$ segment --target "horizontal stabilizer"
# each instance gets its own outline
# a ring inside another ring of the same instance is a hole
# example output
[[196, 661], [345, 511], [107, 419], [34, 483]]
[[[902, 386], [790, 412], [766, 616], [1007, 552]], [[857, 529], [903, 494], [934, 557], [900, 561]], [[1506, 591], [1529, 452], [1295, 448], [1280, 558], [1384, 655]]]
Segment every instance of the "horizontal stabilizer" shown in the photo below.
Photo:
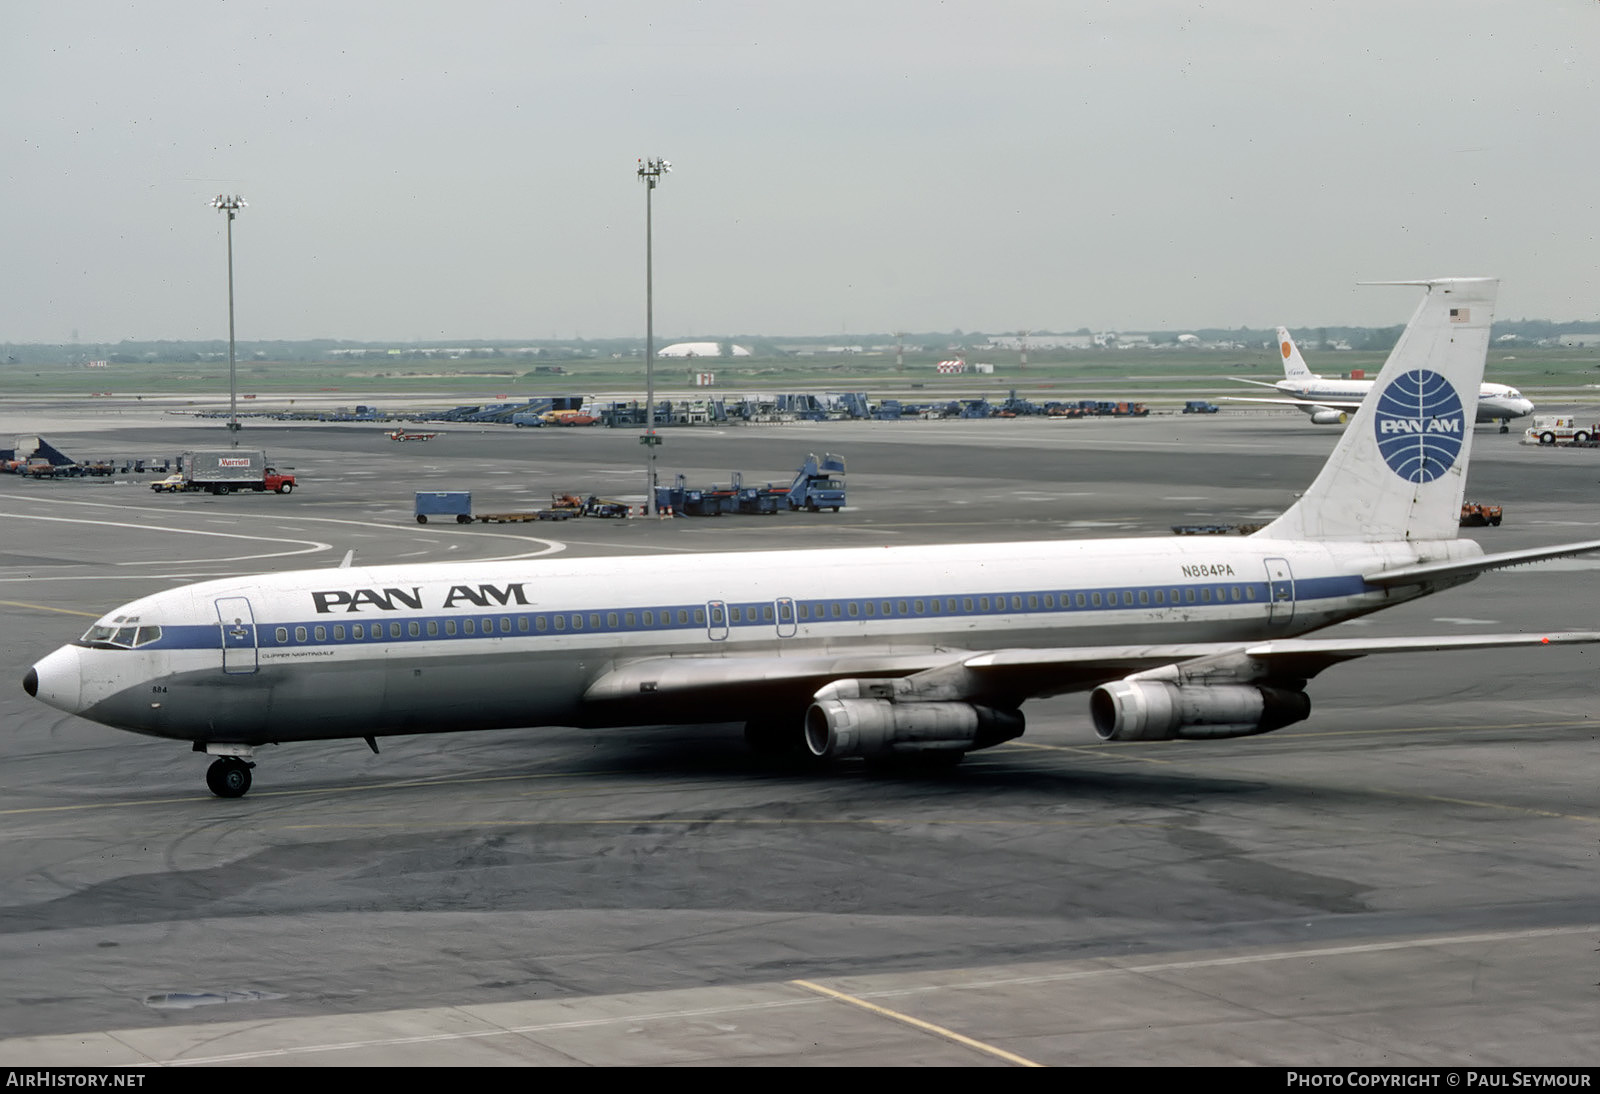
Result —
[[1473, 575], [1487, 571], [1591, 552], [1600, 551], [1600, 539], [1581, 542], [1489, 554], [1470, 558], [1424, 563], [1373, 573], [1362, 578], [1368, 584], [1380, 586], [1422, 583], [1433, 579]]

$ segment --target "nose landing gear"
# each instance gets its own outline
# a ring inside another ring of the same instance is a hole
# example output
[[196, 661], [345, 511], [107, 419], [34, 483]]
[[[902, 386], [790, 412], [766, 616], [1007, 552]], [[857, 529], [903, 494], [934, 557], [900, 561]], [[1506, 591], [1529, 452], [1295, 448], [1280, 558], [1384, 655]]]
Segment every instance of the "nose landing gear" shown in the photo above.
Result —
[[206, 781], [209, 788], [215, 795], [225, 798], [238, 798], [244, 796], [250, 788], [252, 782], [251, 769], [255, 764], [236, 756], [223, 756], [212, 763], [206, 772]]

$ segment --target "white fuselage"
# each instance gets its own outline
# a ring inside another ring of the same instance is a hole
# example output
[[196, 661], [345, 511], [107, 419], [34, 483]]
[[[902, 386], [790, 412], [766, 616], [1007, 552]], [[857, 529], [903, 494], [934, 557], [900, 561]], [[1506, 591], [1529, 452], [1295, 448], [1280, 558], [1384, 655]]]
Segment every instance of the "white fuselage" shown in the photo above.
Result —
[[[1309, 378], [1281, 380], [1274, 385], [1280, 392], [1305, 402], [1303, 408], [1308, 414], [1327, 407], [1335, 409], [1364, 400], [1372, 388], [1374, 380], [1337, 380], [1315, 376]], [[1516, 389], [1506, 385], [1486, 382], [1481, 385], [1477, 405], [1476, 422], [1485, 423], [1527, 416], [1535, 406]]]
[[[1388, 543], [1302, 542], [1223, 537], [876, 548], [327, 569], [212, 581], [155, 594], [121, 607], [97, 623], [112, 640], [68, 645], [38, 663], [38, 698], [70, 712], [136, 732], [208, 743], [242, 744], [500, 727], [740, 721], [809, 702], [810, 695], [771, 688], [734, 691], [716, 707], [677, 703], [634, 684], [622, 688], [613, 669], [645, 659], [727, 659], [727, 664], [881, 654], [884, 675], [903, 674], [965, 650], [1246, 641], [1300, 634], [1431, 591], [1427, 586], [1388, 590], [1364, 583], [1361, 575], [1418, 561], [1478, 555], [1471, 541]], [[1058, 692], [1091, 687], [1126, 670], [1099, 664], [1089, 676], [1060, 676]]]

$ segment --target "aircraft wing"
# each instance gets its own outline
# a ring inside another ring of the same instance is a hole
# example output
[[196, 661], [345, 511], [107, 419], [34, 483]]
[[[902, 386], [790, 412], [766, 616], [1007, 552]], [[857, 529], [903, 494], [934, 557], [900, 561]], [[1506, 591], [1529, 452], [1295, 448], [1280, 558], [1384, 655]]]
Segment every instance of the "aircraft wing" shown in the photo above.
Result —
[[1104, 683], [1137, 675], [1149, 678], [1180, 676], [1187, 680], [1227, 681], [1304, 680], [1339, 662], [1376, 654], [1489, 648], [1600, 643], [1600, 632], [1562, 632], [1546, 634], [1447, 635], [1380, 638], [1290, 638], [1251, 643], [1237, 642], [987, 650], [930, 650], [923, 652], [846, 652], [820, 657], [664, 657], [621, 662], [596, 679], [585, 692], [584, 707], [611, 717], [653, 718], [668, 721], [687, 716], [712, 722], [720, 709], [729, 721], [745, 719], [751, 710], [779, 710], [807, 706], [821, 689], [842, 680], [863, 680], [882, 698], [923, 702], [956, 701], [1014, 707], [1028, 699], [1087, 690]]
[[846, 652], [818, 657], [740, 656], [659, 657], [620, 662], [596, 679], [585, 692], [584, 705], [632, 707], [665, 711], [684, 704], [705, 715], [719, 702], [732, 710], [751, 702], [773, 706], [807, 704], [819, 689], [842, 679], [912, 680], [919, 700], [970, 700], [1003, 695], [1017, 704], [1029, 698], [1082, 690], [1139, 671], [1173, 663], [1237, 653], [1250, 647], [1243, 643], [1150, 644], [1119, 647], [1097, 646], [989, 651], [932, 649], [921, 652]]
[[1246, 397], [1238, 396], [1220, 396], [1221, 401], [1239, 401], [1293, 406], [1299, 408], [1320, 408], [1353, 412], [1361, 406], [1361, 400], [1322, 399]]
[[[1440, 652], [1453, 650], [1600, 643], [1600, 632], [1555, 632], [1547, 634], [1501, 634], [1342, 638], [1286, 638], [1254, 643], [1227, 643], [1126, 649], [1127, 660], [1110, 662], [1104, 668], [1120, 667], [1137, 658], [1160, 662], [1138, 674], [1152, 677], [1173, 674], [1192, 680], [1256, 680], [1292, 678], [1307, 679], [1337, 663], [1366, 656], [1390, 653]], [[1088, 653], [1092, 651], [1023, 650], [1004, 650], [978, 655], [965, 663], [970, 670], [1018, 673], [1060, 665], [1051, 655]], [[1087, 667], [1080, 659], [1076, 666]]]
[[717, 709], [744, 710], [754, 706], [805, 706], [816, 691], [832, 681], [848, 678], [897, 678], [960, 663], [975, 651], [930, 649], [918, 652], [862, 651], [830, 655], [791, 657], [769, 656], [706, 656], [660, 657], [621, 661], [593, 681], [583, 696], [584, 707], [616, 711], [648, 712], [664, 718], [683, 710], [702, 713], [710, 721]]

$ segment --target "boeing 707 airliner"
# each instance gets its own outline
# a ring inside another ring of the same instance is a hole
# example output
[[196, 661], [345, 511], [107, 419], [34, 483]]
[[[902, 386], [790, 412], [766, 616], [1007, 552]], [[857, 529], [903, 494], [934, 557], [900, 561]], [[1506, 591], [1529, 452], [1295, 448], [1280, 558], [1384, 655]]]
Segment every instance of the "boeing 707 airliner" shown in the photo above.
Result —
[[1105, 741], [1230, 738], [1267, 732], [1308, 717], [1307, 680], [1337, 662], [1384, 652], [1600, 641], [1600, 632], [1326, 640], [1298, 636], [1459, 584], [1493, 568], [1600, 549], [1600, 540], [1486, 555], [1456, 530], [1498, 282], [1488, 279], [1410, 281], [1427, 292], [1366, 400], [1308, 491], [1280, 517], [1254, 536], [1200, 541], [1155, 538], [704, 554], [664, 559], [638, 557], [346, 567], [214, 580], [153, 594], [117, 608], [26, 672], [27, 693], [57, 708], [116, 728], [182, 741], [215, 757], [206, 778], [214, 794], [237, 798], [248, 791], [257, 748], [272, 743], [380, 736], [542, 726], [597, 727], [741, 721], [756, 747], [798, 749], [815, 756], [948, 761], [1021, 735], [1027, 699], [1086, 690], [1094, 728]]
[[[1373, 388], [1375, 381], [1366, 379], [1330, 379], [1311, 372], [1287, 329], [1280, 326], [1277, 330], [1279, 350], [1283, 360], [1285, 379], [1275, 383], [1237, 378], [1239, 382], [1274, 388], [1285, 396], [1276, 398], [1244, 397], [1227, 397], [1227, 401], [1269, 403], [1293, 406], [1307, 413], [1314, 424], [1345, 424]], [[1482, 382], [1479, 387], [1476, 421], [1480, 423], [1500, 422], [1502, 434], [1509, 431], [1509, 420], [1533, 413], [1534, 405], [1516, 389], [1505, 384]]]

